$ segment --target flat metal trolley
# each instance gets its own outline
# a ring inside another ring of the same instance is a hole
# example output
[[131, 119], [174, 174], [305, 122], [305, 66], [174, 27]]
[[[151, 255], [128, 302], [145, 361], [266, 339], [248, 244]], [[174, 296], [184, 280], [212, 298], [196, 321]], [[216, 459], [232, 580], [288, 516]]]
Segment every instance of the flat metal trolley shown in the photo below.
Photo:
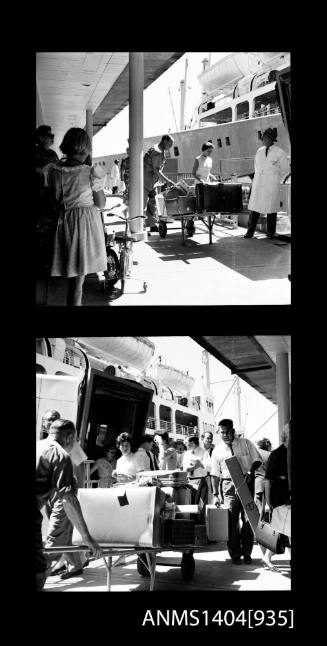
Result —
[[[195, 230], [195, 222], [200, 219], [208, 229], [209, 237], [209, 244], [213, 244], [212, 239], [213, 228], [215, 224], [229, 224], [232, 229], [238, 227], [238, 214], [230, 211], [222, 212], [203, 211], [199, 212], [193, 211], [178, 198], [172, 199], [164, 198], [164, 209], [158, 198], [157, 202], [159, 213], [159, 234], [161, 238], [165, 238], [168, 230], [167, 224], [181, 221], [182, 241], [183, 246], [185, 246], [185, 231], [189, 237], [193, 237]], [[170, 227], [174, 230], [180, 227]]]
[[[123, 556], [137, 556], [137, 570], [140, 576], [150, 579], [149, 584], [149, 591], [154, 591], [157, 560], [157, 555], [164, 552], [182, 552], [182, 557], [180, 565], [181, 570], [181, 574], [184, 580], [188, 581], [192, 579], [195, 571], [195, 561], [193, 555], [194, 551], [199, 552], [204, 552], [217, 551], [218, 542], [214, 545], [170, 545], [158, 547], [139, 547], [122, 545], [114, 545], [99, 543], [100, 546], [103, 551], [103, 559], [107, 572], [107, 591], [110, 592], [112, 583], [112, 572], [113, 568], [119, 565]], [[90, 550], [87, 546], [59, 546], [43, 549], [44, 555], [78, 552], [82, 551], [86, 552]], [[114, 561], [112, 558], [119, 557]]]

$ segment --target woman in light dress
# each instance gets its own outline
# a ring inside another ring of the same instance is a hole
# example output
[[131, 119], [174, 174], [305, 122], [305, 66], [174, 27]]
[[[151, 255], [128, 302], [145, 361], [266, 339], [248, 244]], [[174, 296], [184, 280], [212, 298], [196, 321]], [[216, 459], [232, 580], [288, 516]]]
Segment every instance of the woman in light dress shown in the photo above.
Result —
[[211, 181], [216, 181], [216, 177], [211, 173], [212, 165], [212, 153], [215, 147], [210, 140], [202, 145], [201, 154], [195, 158], [192, 174], [196, 181], [196, 184], [201, 183], [208, 183]]
[[44, 169], [46, 182], [58, 205], [59, 217], [55, 236], [51, 275], [55, 277], [68, 277], [67, 306], [82, 306], [82, 293], [85, 276], [89, 274], [105, 271], [107, 267], [107, 262], [103, 224], [100, 209], [104, 208], [106, 200], [104, 192], [105, 174], [100, 167], [89, 166], [88, 158], [91, 150], [91, 143], [86, 131], [80, 128], [71, 128], [66, 133], [59, 148], [66, 158], [57, 164], [50, 164]]
[[102, 488], [110, 488], [115, 481], [112, 474], [116, 466], [116, 461], [115, 457], [116, 453], [116, 449], [115, 446], [109, 446], [103, 448], [104, 455], [96, 460], [90, 470], [90, 474], [97, 471], [99, 477], [98, 486]]
[[135, 481], [138, 468], [138, 463], [134, 453], [131, 452], [132, 442], [132, 438], [130, 434], [126, 432], [122, 432], [116, 439], [116, 444], [123, 455], [117, 460], [116, 469], [112, 472], [112, 476], [117, 479], [117, 483], [123, 483]]

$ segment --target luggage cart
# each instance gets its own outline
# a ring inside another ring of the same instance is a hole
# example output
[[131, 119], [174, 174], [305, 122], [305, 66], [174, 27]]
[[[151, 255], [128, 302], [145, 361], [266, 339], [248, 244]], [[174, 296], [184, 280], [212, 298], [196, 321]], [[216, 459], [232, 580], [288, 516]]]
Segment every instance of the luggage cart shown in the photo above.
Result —
[[[189, 581], [193, 578], [195, 571], [195, 562], [193, 554], [196, 550], [197, 553], [206, 552], [217, 551], [218, 543], [214, 545], [169, 545], [161, 547], [139, 547], [123, 545], [116, 545], [99, 543], [103, 553], [102, 559], [107, 570], [107, 591], [110, 592], [112, 583], [112, 569], [120, 564], [122, 557], [131, 556], [137, 556], [137, 571], [142, 578], [149, 578], [149, 592], [154, 590], [157, 559], [158, 554], [166, 552], [182, 552], [182, 558], [180, 563], [181, 575], [184, 581]], [[79, 546], [59, 546], [43, 549], [44, 555], [78, 552], [82, 551], [86, 552], [90, 549], [86, 546], [81, 545]], [[114, 562], [114, 557], [117, 557]]]
[[[194, 221], [197, 217], [197, 215], [193, 209], [178, 198], [170, 199], [164, 197], [164, 204], [160, 203], [160, 198], [156, 199], [158, 211], [159, 211], [159, 234], [161, 238], [165, 238], [168, 230], [167, 225], [168, 223], [181, 222], [182, 238], [182, 243], [185, 247], [185, 230], [189, 237], [193, 237], [195, 230], [195, 226]], [[173, 229], [179, 229], [179, 227], [170, 228]]]
[[[163, 209], [161, 204], [161, 212], [159, 216], [159, 234], [161, 238], [165, 238], [168, 230], [167, 224], [179, 221], [181, 222], [182, 238], [182, 243], [185, 247], [185, 230], [189, 238], [194, 236], [195, 230], [195, 222], [200, 219], [209, 231], [209, 244], [212, 244], [212, 232], [215, 224], [227, 225], [231, 228], [237, 228], [238, 224], [238, 217], [237, 213], [227, 212], [210, 212], [206, 211], [198, 212], [191, 212], [190, 208], [185, 207], [178, 198], [170, 199], [164, 198], [164, 204], [165, 208]], [[174, 230], [180, 227], [170, 228]]]

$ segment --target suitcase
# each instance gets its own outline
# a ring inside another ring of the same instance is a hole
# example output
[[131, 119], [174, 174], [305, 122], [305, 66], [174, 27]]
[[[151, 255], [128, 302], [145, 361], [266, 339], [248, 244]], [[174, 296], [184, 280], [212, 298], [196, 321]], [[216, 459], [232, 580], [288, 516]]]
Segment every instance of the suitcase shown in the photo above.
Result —
[[279, 554], [283, 554], [285, 550], [280, 534], [269, 524], [268, 524], [263, 521], [259, 521], [258, 525], [255, 531], [255, 538], [258, 543], [263, 546], [267, 548], [273, 552]]
[[240, 184], [223, 183], [213, 184], [202, 184], [200, 183], [196, 185], [196, 208], [197, 212], [201, 212], [205, 211], [218, 213], [219, 212], [225, 212], [242, 211], [242, 185]]
[[195, 545], [195, 524], [193, 520], [177, 519], [167, 519], [164, 524], [164, 545]]
[[189, 195], [185, 196], [181, 196], [177, 198], [171, 199], [165, 199], [165, 204], [168, 217], [169, 216], [191, 214], [196, 212], [196, 200], [195, 196]]
[[213, 541], [228, 541], [228, 509], [221, 507], [217, 507], [214, 505], [206, 505], [206, 520], [207, 534], [208, 540]]
[[[113, 488], [98, 488], [94, 489], [78, 488], [78, 498], [86, 524], [92, 537], [100, 543], [119, 545], [128, 545], [144, 547], [156, 547], [162, 545], [162, 519], [165, 503], [165, 494], [157, 487], [134, 487], [121, 486]], [[72, 540], [73, 544], [84, 545], [83, 540], [78, 530], [74, 527]]]

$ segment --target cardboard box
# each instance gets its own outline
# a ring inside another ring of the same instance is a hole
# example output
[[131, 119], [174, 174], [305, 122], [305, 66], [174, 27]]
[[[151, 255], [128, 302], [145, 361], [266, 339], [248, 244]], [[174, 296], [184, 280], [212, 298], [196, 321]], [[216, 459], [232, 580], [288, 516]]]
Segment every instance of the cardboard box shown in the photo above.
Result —
[[[162, 491], [157, 487], [130, 487], [121, 486], [113, 488], [98, 488], [94, 489], [80, 488], [78, 492], [78, 498], [86, 524], [92, 537], [99, 543], [119, 545], [128, 545], [146, 547], [157, 547], [162, 545], [162, 519], [165, 502], [165, 497]], [[81, 545], [84, 541], [76, 528], [73, 530], [73, 544]]]
[[206, 522], [207, 534], [208, 540], [213, 541], [228, 541], [228, 510], [223, 507], [217, 507], [214, 505], [206, 505]]
[[225, 460], [227, 466], [231, 476], [233, 483], [244, 508], [253, 532], [255, 533], [259, 520], [259, 512], [246, 482], [239, 462], [236, 456], [234, 456]]

